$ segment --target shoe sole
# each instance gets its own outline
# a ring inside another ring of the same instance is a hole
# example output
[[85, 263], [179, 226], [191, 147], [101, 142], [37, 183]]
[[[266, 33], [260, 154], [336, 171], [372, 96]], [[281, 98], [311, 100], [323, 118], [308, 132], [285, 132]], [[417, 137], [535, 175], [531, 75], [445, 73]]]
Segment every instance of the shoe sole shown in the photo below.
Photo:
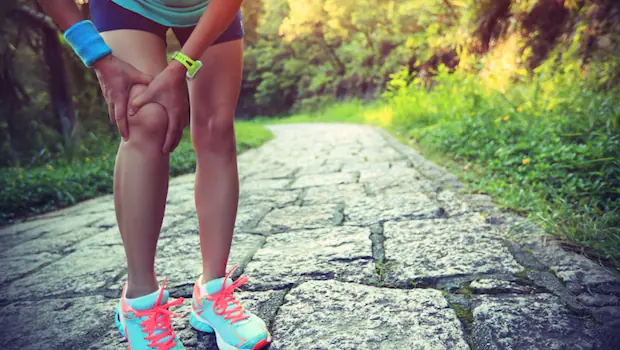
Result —
[[[208, 321], [204, 319], [199, 316], [192, 310], [190, 316], [189, 324], [196, 330], [208, 333], [215, 333], [216, 338], [216, 342], [219, 350], [238, 350], [238, 348], [225, 342], [218, 333]], [[270, 334], [268, 332], [268, 338], [259, 342], [255, 344], [252, 350], [259, 350], [264, 348], [270, 343], [272, 339]]]

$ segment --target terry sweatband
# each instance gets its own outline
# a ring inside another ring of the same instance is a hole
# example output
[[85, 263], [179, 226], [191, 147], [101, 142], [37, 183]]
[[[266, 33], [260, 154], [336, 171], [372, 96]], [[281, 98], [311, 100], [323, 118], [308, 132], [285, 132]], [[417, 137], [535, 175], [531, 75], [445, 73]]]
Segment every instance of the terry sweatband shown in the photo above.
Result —
[[91, 67], [96, 61], [112, 52], [111, 48], [106, 44], [101, 36], [96, 29], [94, 25], [91, 21], [85, 20], [75, 24], [65, 31], [64, 37], [72, 47], [75, 52], [87, 67]]

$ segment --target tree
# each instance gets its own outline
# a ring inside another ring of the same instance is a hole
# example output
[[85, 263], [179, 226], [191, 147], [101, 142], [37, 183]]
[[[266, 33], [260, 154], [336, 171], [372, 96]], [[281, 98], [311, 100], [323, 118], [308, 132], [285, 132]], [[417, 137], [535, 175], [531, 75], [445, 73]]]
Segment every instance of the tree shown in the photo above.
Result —
[[73, 142], [73, 129], [75, 125], [75, 115], [63, 55], [63, 46], [60, 41], [58, 31], [54, 24], [40, 11], [38, 4], [26, 1], [15, 0], [3, 3], [0, 13], [2, 23], [0, 47], [1, 62], [0, 71], [0, 83], [2, 94], [2, 103], [8, 108], [4, 117], [7, 124], [8, 136], [12, 158], [16, 157], [15, 152], [24, 149], [16, 145], [16, 141], [23, 137], [25, 130], [16, 119], [19, 110], [30, 103], [31, 99], [25, 90], [22, 83], [16, 75], [20, 70], [15, 59], [19, 49], [27, 49], [42, 57], [48, 75], [47, 88], [52, 108], [56, 121], [54, 128], [62, 136], [65, 146], [70, 146]]

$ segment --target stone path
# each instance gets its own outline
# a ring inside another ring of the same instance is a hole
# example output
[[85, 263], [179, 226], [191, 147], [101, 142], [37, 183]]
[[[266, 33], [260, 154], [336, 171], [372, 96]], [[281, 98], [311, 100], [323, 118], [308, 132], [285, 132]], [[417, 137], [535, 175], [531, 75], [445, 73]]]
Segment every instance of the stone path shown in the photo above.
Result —
[[[457, 179], [382, 132], [364, 125], [274, 125], [275, 139], [260, 148], [240, 155], [241, 195], [238, 220], [229, 265], [238, 263], [251, 280], [239, 294], [248, 306], [266, 320], [275, 338], [271, 350], [326, 349], [620, 349], [620, 279], [618, 274], [576, 254], [563, 251], [556, 244], [537, 235], [534, 227], [520, 224], [520, 219], [499, 212], [486, 196], [461, 194]], [[113, 327], [113, 308], [125, 279], [124, 254], [114, 218], [112, 199], [108, 195], [34, 220], [0, 229], [0, 349], [126, 349]], [[200, 273], [197, 221], [193, 206], [193, 175], [173, 179], [155, 267], [160, 276], [169, 275], [168, 287], [174, 297], [191, 297], [192, 280]], [[190, 330], [185, 320], [174, 320], [181, 337], [189, 349], [215, 349], [213, 337]], [[189, 312], [190, 303], [186, 301], [180, 313]]]

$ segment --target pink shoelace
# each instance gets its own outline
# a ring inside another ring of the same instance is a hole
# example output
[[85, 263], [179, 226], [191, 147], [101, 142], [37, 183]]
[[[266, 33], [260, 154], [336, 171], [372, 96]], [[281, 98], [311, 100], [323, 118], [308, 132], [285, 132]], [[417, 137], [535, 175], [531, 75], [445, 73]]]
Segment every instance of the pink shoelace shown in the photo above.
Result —
[[[154, 307], [152, 309], [141, 311], [133, 310], [136, 318], [146, 317], [146, 320], [140, 323], [142, 330], [148, 334], [144, 339], [150, 342], [149, 347], [158, 350], [169, 350], [176, 346], [174, 330], [171, 323], [171, 316], [182, 317], [168, 310], [170, 307], [179, 305], [183, 303], [184, 299], [180, 298], [162, 305], [159, 305], [163, 296], [163, 293], [167, 279], [166, 277], [163, 282], [160, 293]], [[160, 342], [167, 337], [169, 338], [166, 341]]]
[[249, 279], [245, 276], [241, 277], [228, 286], [226, 286], [226, 283], [232, 274], [238, 267], [236, 264], [226, 275], [223, 281], [222, 289], [216, 294], [207, 296], [207, 299], [213, 301], [212, 309], [217, 316], [224, 316], [224, 320], [229, 320], [231, 324], [233, 324], [249, 318], [250, 316], [246, 315], [244, 307], [240, 303], [233, 294], [234, 290], [245, 284]]

